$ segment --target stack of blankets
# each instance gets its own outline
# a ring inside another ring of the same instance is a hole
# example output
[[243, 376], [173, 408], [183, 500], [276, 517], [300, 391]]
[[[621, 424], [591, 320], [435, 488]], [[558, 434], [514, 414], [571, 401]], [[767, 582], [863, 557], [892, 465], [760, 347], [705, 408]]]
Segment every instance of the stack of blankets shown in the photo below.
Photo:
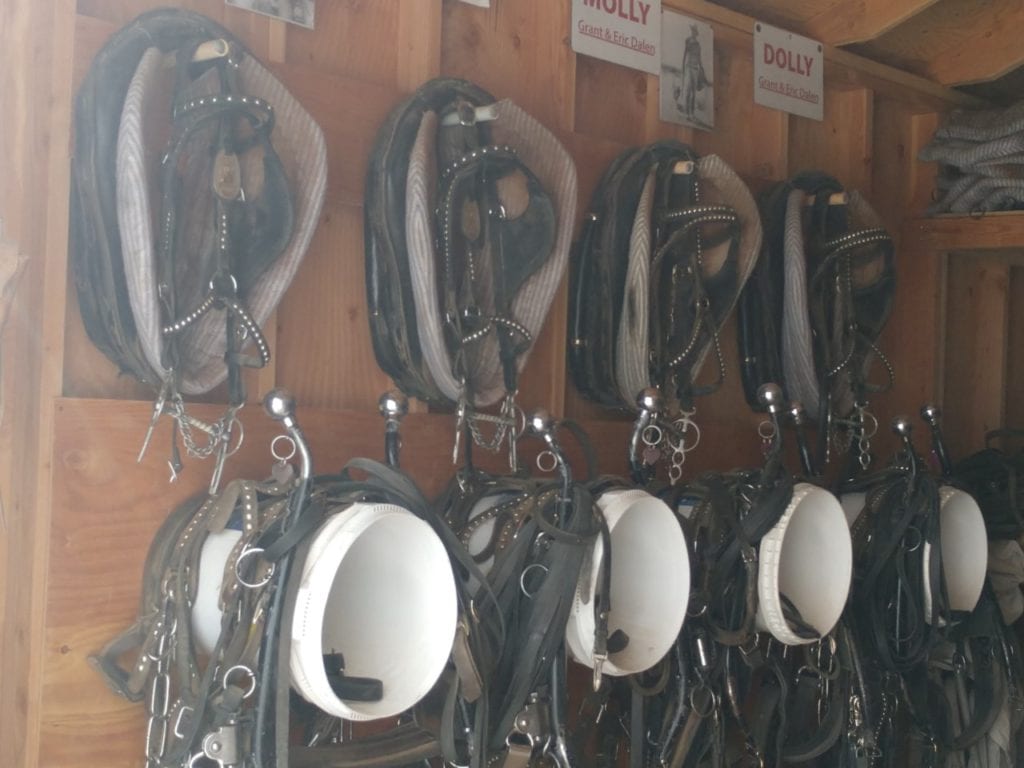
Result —
[[1024, 209], [1024, 101], [1009, 108], [979, 111], [953, 111], [943, 126], [937, 130], [931, 142], [920, 151], [919, 160], [940, 163], [936, 200], [929, 208], [929, 214], [950, 213], [979, 213], [989, 211]]

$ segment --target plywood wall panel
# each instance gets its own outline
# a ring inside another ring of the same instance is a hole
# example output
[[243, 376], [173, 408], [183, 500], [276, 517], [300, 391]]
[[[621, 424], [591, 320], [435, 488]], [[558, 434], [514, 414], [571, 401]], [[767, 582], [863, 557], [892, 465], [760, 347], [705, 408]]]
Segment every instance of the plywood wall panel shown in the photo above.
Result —
[[[896, 236], [900, 235], [907, 202], [912, 196], [911, 188], [914, 183], [913, 173], [916, 165], [912, 132], [912, 116], [900, 105], [888, 99], [879, 99], [876, 103], [872, 142], [872, 187], [863, 191], [892, 234]], [[900, 259], [901, 267], [914, 267], [907, 260]]]
[[70, 280], [67, 289], [68, 302], [64, 328], [65, 343], [62, 394], [71, 397], [106, 397], [122, 399], [143, 399], [153, 394], [150, 387], [137, 381], [131, 374], [125, 374], [94, 345], [87, 335], [80, 312], [74, 285]]
[[788, 140], [789, 120], [788, 114], [755, 104], [753, 100], [753, 64], [750, 48], [716, 46], [715, 65], [715, 127], [713, 131], [695, 131], [694, 144], [701, 154], [718, 154], [727, 160], [735, 171], [746, 178], [780, 181], [787, 176], [789, 144]]
[[[376, 412], [377, 396], [391, 384], [375, 364], [367, 326], [363, 265], [363, 188], [369, 153], [379, 126], [402, 97], [436, 74], [470, 78], [500, 97], [511, 97], [560, 137], [578, 165], [578, 227], [598, 180], [614, 157], [629, 145], [672, 137], [721, 156], [756, 186], [782, 178], [811, 160], [852, 184], [885, 189], [885, 209], [897, 211], [922, 188], [916, 176], [907, 186], [890, 182], [873, 145], [883, 143], [882, 158], [913, 156], [904, 146], [910, 112], [896, 114], [872, 99], [878, 71], [869, 78], [831, 62], [825, 122], [811, 124], [753, 104], [749, 30], [716, 16], [716, 131], [709, 133], [662, 122], [658, 115], [658, 78], [572, 53], [568, 2], [496, 1], [489, 10], [442, 0], [341, 0], [319, 3], [317, 29], [312, 32], [224, 6], [223, 0], [185, 0], [177, 3], [222, 21], [268, 63], [324, 128], [330, 158], [327, 203], [309, 255], [268, 330], [275, 339], [273, 367], [249, 387], [252, 398], [275, 382], [294, 391], [319, 469], [335, 470], [352, 456], [382, 454], [382, 423]], [[182, 479], [168, 486], [165, 459], [170, 424], [164, 421], [143, 464], [133, 461], [152, 408], [138, 385], [124, 377], [89, 344], [61, 268], [58, 282], [49, 287], [66, 313], [43, 341], [63, 365], [64, 401], [44, 394], [30, 417], [42, 416], [45, 439], [17, 466], [0, 450], [6, 475], [28, 465], [40, 467], [47, 513], [28, 526], [22, 510], [11, 537], [19, 563], [33, 570], [34, 597], [8, 585], [6, 604], [33, 621], [22, 635], [4, 629], [3, 673], [16, 673], [32, 648], [34, 669], [0, 690], [0, 733], [12, 733], [15, 766], [135, 765], [140, 761], [143, 711], [112, 696], [84, 660], [135, 612], [141, 562], [153, 531], [175, 502], [207, 483], [209, 463], [190, 462]], [[564, 359], [568, 288], [563, 284], [523, 376], [520, 404], [584, 419], [605, 472], [624, 473], [630, 417], [583, 402], [568, 379]], [[734, 321], [728, 322], [720, 338], [727, 377], [718, 392], [697, 402], [703, 441], [684, 466], [684, 476], [759, 462], [758, 417], [745, 405], [740, 387]], [[77, 0], [50, 14], [71, 21], [75, 55], [64, 80], [56, 63], [30, 82], [54, 80], [64, 110], [99, 45], [121, 24], [165, 0]], [[911, 371], [927, 369], [936, 357], [920, 340], [936, 325], [937, 262], [924, 262], [901, 297], [885, 344], [902, 348], [900, 360]], [[403, 462], [429, 494], [438, 492], [451, 476], [452, 417], [414, 412], [403, 427]], [[58, 203], [67, 204], [66, 180], [53, 189], [45, 222], [10, 191], [31, 176], [27, 159], [0, 186], [0, 200], [6, 212], [14, 200], [20, 229], [36, 253], [52, 223], [51, 253], [64, 238]], [[228, 475], [263, 476], [269, 464], [266, 447], [278, 428], [251, 406], [243, 411], [247, 442], [229, 465]], [[66, 170], [62, 134], [49, 140], [17, 124], [0, 128], [33, 158]], [[895, 394], [904, 402], [919, 398], [932, 384], [911, 373]], [[916, 116], [909, 137], [919, 145], [927, 130], [927, 117]], [[28, 93], [19, 80], [0, 102], [24, 100]], [[502, 456], [480, 458], [495, 471], [503, 468]], [[716, 375], [713, 353], [705, 362], [704, 380]], [[43, 283], [37, 274], [32, 302], [40, 306]], [[220, 407], [195, 406], [194, 413], [217, 415]], [[538, 446], [523, 446], [527, 461]]]
[[849, 189], [869, 190], [871, 186], [871, 142], [873, 131], [873, 92], [865, 88], [838, 89], [826, 87], [824, 99], [824, 121], [818, 121], [796, 116], [790, 119], [789, 141], [790, 175], [803, 170], [822, 170], [836, 177]]
[[507, 96], [552, 130], [571, 131], [573, 123], [575, 55], [568, 46], [570, 17], [566, 4], [557, 2], [496, 2], [488, 10], [459, 2], [446, 2], [444, 6], [441, 64], [443, 74], [473, 80], [499, 98]]
[[0, 740], [5, 764], [19, 766], [35, 760], [39, 742], [41, 658], [38, 653], [45, 626], [44, 589], [49, 562], [46, 532], [50, 514], [50, 464], [43, 456], [48, 454], [54, 418], [48, 404], [60, 391], [65, 303], [68, 200], [67, 146], [70, 129], [70, 90], [75, 6], [68, 0], [56, 0], [46, 3], [0, 3], [0, 69], [6, 77], [0, 92], [0, 111], [5, 117], [0, 126], [0, 214], [6, 246], [26, 259], [22, 275], [12, 296], [6, 329], [0, 342], [2, 388], [6, 406], [0, 427], [0, 492], [5, 506], [0, 531], [4, 554], [0, 588], [5, 591], [0, 618]]
[[330, 200], [327, 205], [308, 255], [278, 311], [277, 382], [290, 389], [303, 404], [313, 407], [375, 410], [379, 395], [389, 388], [391, 382], [376, 365], [369, 333], [364, 271], [362, 208]]
[[[616, 142], [628, 146], [644, 144], [646, 140], [645, 127], [648, 93], [648, 78], [646, 74], [588, 56], [579, 55], [576, 64], [575, 111], [575, 133]], [[656, 93], [649, 98], [658, 98]]]
[[947, 283], [945, 354], [944, 418], [943, 428], [953, 455], [965, 456], [982, 445], [985, 432], [1003, 425], [1005, 418], [1005, 396], [1007, 380], [1007, 332], [1009, 320], [1010, 267], [1006, 262], [966, 253], [950, 255]]
[[[390, 43], [400, 22], [402, 3], [398, 0], [333, 0], [316, 5], [315, 30], [311, 31], [296, 25], [287, 24], [287, 62], [314, 69], [324, 74], [338, 75], [388, 86], [395, 85], [398, 74], [398, 48]], [[234, 11], [243, 16], [254, 17], [243, 11]], [[423, 5], [431, 4], [435, 0], [424, 0]]]
[[377, 132], [389, 113], [401, 100], [401, 93], [395, 87], [384, 87], [352, 78], [329, 74], [305, 66], [288, 65], [270, 67], [274, 73], [309, 112], [320, 126], [325, 136], [328, 161], [328, 181], [327, 196], [350, 205], [362, 205], [367, 165]]

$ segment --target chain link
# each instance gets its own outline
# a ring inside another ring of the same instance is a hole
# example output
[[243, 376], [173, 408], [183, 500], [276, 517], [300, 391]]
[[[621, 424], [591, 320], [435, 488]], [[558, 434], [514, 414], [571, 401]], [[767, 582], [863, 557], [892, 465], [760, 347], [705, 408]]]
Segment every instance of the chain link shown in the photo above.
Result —
[[[644, 463], [651, 466], [667, 455], [669, 459], [668, 471], [670, 483], [674, 486], [682, 477], [682, 470], [687, 454], [698, 446], [701, 435], [699, 427], [692, 418], [696, 411], [685, 411], [671, 423], [651, 423], [641, 432], [641, 441], [645, 448], [643, 458]], [[687, 441], [687, 436], [692, 432], [692, 440]]]
[[152, 658], [157, 661], [155, 673], [150, 681], [147, 705], [147, 717], [145, 751], [145, 768], [156, 768], [160, 766], [167, 747], [169, 725], [170, 695], [170, 681], [169, 668], [173, 645], [172, 641], [177, 627], [171, 616], [172, 606], [171, 598], [167, 597], [164, 604], [162, 624], [163, 630], [158, 638], [156, 651]]

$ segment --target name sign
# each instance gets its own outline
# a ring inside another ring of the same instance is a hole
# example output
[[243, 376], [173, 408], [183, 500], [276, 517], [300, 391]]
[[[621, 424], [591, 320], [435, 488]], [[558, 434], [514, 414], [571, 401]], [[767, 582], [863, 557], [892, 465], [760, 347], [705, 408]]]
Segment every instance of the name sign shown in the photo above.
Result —
[[661, 62], [659, 48], [661, 37], [661, 0], [572, 0], [572, 24], [571, 43], [573, 51], [654, 74], [659, 72]]
[[754, 99], [755, 103], [819, 121], [823, 119], [823, 52], [821, 43], [757, 21], [754, 30]]

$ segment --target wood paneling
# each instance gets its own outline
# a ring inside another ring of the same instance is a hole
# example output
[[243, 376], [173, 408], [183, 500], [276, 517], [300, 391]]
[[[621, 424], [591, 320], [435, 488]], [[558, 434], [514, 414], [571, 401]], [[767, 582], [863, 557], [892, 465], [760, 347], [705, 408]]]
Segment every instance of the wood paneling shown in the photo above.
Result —
[[832, 45], [840, 45], [871, 40], [913, 17], [939, 0], [856, 0], [848, 1], [827, 4], [821, 4], [814, 15], [808, 18], [803, 26], [807, 35]]
[[695, 146], [703, 154], [717, 154], [727, 159], [735, 171], [746, 178], [775, 181], [785, 178], [787, 174], [789, 151], [788, 135], [790, 120], [788, 114], [755, 104], [753, 100], [754, 75], [751, 45], [716, 45], [715, 66], [715, 87], [718, 94], [715, 104], [715, 129], [709, 132], [697, 131], [694, 137]]
[[[646, 122], [648, 91], [648, 78], [645, 73], [623, 67], [592, 57], [581, 55], [576, 60], [574, 127], [576, 133], [619, 143], [624, 147], [646, 143]], [[657, 101], [657, 92], [650, 94], [650, 98]]]
[[[835, 85], [846, 84], [869, 88], [880, 94], [891, 96], [921, 111], [943, 111], [953, 106], [980, 107], [984, 102], [965, 93], [952, 90], [925, 78], [852, 53], [845, 49], [825, 44], [823, 48], [826, 80], [831, 80]], [[720, 0], [720, 5], [706, 0], [665, 0], [663, 7], [713, 22], [716, 32], [716, 40], [728, 38], [736, 43], [741, 43], [752, 35], [755, 19], [772, 23], [774, 19], [762, 13], [763, 9], [781, 6], [776, 2], [770, 6], [756, 0]], [[752, 9], [743, 6], [753, 15], [747, 16], [730, 9], [748, 1]], [[801, 25], [774, 21], [789, 29], [800, 33]], [[784, 6], [795, 8], [796, 4], [785, 2]], [[815, 2], [813, 6], [819, 9], [822, 4]], [[808, 3], [804, 6], [810, 8], [812, 4]]]
[[944, 414], [943, 428], [953, 455], [965, 456], [981, 447], [985, 432], [1004, 425], [1007, 372], [1007, 333], [1009, 318], [1010, 267], [1007, 263], [977, 254], [952, 254], [949, 259], [947, 283], [945, 351]]
[[[175, 2], [221, 21], [249, 44], [318, 120], [328, 140], [329, 194], [310, 252], [268, 329], [274, 341], [274, 366], [249, 385], [253, 400], [275, 382], [294, 391], [319, 467], [334, 470], [352, 455], [381, 456], [381, 427], [376, 398], [391, 384], [375, 364], [367, 328], [363, 279], [362, 204], [368, 157], [378, 128], [402, 96], [437, 74], [470, 78], [500, 97], [511, 97], [561, 137], [579, 167], [579, 220], [607, 164], [628, 146], [671, 136], [720, 155], [755, 186], [812, 165], [838, 174], [847, 186], [875, 189], [893, 227], [903, 213], [920, 215], [926, 183], [916, 171], [904, 182], [888, 161], [907, 171], [932, 119], [929, 111], [973, 102], [970, 98], [826, 46], [826, 117], [821, 124], [801, 120], [752, 104], [751, 19], [702, 0], [667, 0], [666, 6], [712, 22], [716, 35], [716, 130], [709, 134], [659, 121], [656, 78], [572, 53], [567, 2], [495, 2], [489, 10], [441, 0], [342, 0], [319, 3], [317, 29], [311, 32], [225, 6], [221, 0]], [[0, 737], [6, 766], [135, 765], [141, 750], [142, 710], [115, 699], [85, 664], [85, 657], [133, 616], [140, 564], [153, 529], [176, 501], [207, 482], [209, 466], [192, 463], [177, 484], [168, 486], [164, 456], [168, 427], [165, 423], [142, 465], [133, 461], [152, 408], [139, 385], [122, 376], [87, 340], [66, 274], [69, 122], [73, 91], [108, 34], [143, 10], [166, 4], [162, 0], [62, 0], [55, 3], [13, 3], [0, 10], [0, 61], [10, 81], [0, 94], [4, 114], [19, 117], [0, 122], [0, 218], [31, 261], [3, 347], [9, 408], [0, 435], [0, 481], [7, 503], [4, 621], [0, 654]], [[524, 373], [520, 403], [583, 419], [607, 472], [624, 472], [628, 417], [584, 403], [568, 381], [563, 358], [568, 290], [563, 284]], [[936, 325], [941, 261], [912, 250], [915, 264], [883, 341], [907, 384], [879, 403], [879, 410], [915, 410], [935, 384], [920, 372], [935, 366], [936, 352], [920, 342]], [[734, 321], [721, 334], [726, 376], [722, 389], [698, 403], [703, 442], [686, 464], [686, 474], [758, 462], [757, 416], [748, 409], [740, 392]], [[452, 418], [423, 412], [407, 417], [403, 461], [431, 493], [451, 475]], [[252, 406], [245, 410], [246, 442], [228, 472], [261, 475], [267, 470], [267, 442], [277, 429]], [[715, 375], [713, 354], [702, 375]]]
[[1024, 213], [1009, 211], [1005, 212], [991, 212], [976, 216], [947, 215], [924, 219], [909, 220], [906, 225], [908, 236], [919, 237], [932, 249], [957, 250], [975, 249], [986, 250], [1012, 248], [1024, 242]]
[[[316, 5], [315, 31], [288, 24], [288, 61], [318, 72], [394, 87], [398, 81], [398, 55], [400, 46], [380, 45], [381, 40], [391, 39], [408, 14], [408, 3], [401, 0], [337, 0]], [[425, 10], [441, 5], [439, 0], [428, 0], [421, 4]], [[253, 18], [254, 14], [235, 11], [242, 16]]]
[[328, 201], [306, 260], [278, 310], [277, 351], [278, 382], [292, 391], [299, 401], [312, 407], [374, 410], [380, 395], [390, 387], [390, 381], [376, 365], [368, 329], [366, 294], [364, 272], [362, 208]]
[[791, 117], [789, 131], [789, 158], [791, 175], [803, 170], [822, 170], [838, 178], [846, 189], [871, 190], [871, 148], [873, 132], [873, 93], [864, 88], [844, 89], [827, 88], [824, 101], [824, 121], [817, 121], [801, 117]]
[[1015, 0], [988, 0], [980, 5], [974, 0], [941, 0], [871, 43], [855, 48], [861, 53], [918, 74], [944, 85], [964, 84], [997, 78], [1024, 62], [1024, 55], [1019, 44], [1020, 3]]
[[6, 555], [5, 572], [0, 582], [5, 593], [0, 638], [0, 734], [5, 763], [16, 766], [37, 764], [41, 710], [40, 690], [43, 662], [39, 653], [45, 629], [45, 587], [50, 563], [47, 533], [51, 509], [50, 443], [53, 426], [51, 400], [60, 393], [65, 299], [68, 198], [68, 139], [70, 132], [70, 89], [74, 32], [74, 3], [66, 0], [47, 3], [5, 3], [0, 6], [0, 68], [5, 74], [5, 86], [0, 89], [0, 111], [9, 117], [0, 122], [0, 213], [5, 235], [27, 259], [0, 348], [4, 357], [0, 377], [8, 405], [0, 432], [0, 485], [5, 497], [4, 524], [0, 529]]
[[568, 45], [570, 17], [565, 4], [555, 2], [493, 3], [490, 8], [483, 10], [464, 3], [449, 2], [444, 4], [442, 39], [441, 70], [444, 75], [462, 77], [476, 82], [496, 96], [510, 98], [552, 130], [567, 131], [573, 127], [573, 92], [575, 57]]

